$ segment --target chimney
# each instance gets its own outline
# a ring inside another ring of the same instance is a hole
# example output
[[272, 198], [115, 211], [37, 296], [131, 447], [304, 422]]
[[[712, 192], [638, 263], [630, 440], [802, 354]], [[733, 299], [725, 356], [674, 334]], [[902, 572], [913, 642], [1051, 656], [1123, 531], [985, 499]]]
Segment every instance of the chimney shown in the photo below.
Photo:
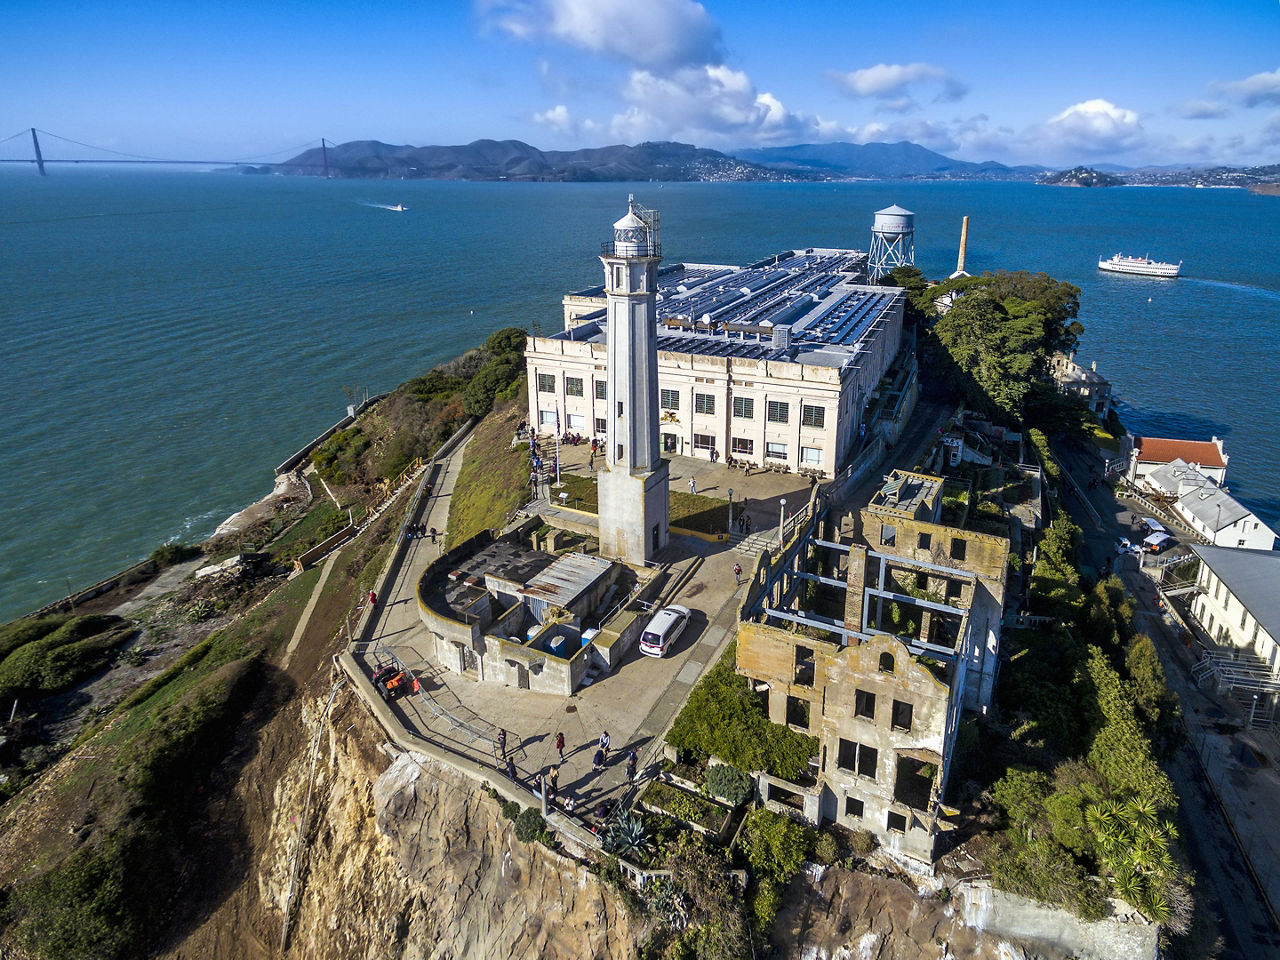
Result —
[[962, 221], [962, 227], [957, 266], [957, 273], [963, 273], [965, 269], [969, 217], [965, 215]]

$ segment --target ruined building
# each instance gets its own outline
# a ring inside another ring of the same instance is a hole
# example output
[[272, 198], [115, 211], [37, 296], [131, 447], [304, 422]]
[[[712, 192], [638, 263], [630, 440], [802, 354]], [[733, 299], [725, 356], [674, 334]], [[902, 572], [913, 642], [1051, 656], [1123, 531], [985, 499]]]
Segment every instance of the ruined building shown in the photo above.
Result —
[[926, 868], [935, 857], [939, 832], [951, 828], [954, 812], [943, 804], [962, 710], [987, 711], [994, 695], [1009, 538], [964, 528], [964, 498], [944, 496], [944, 478], [896, 470], [855, 520], [852, 542], [843, 542], [821, 491], [816, 489], [806, 519], [781, 551], [761, 559], [744, 602], [738, 636], [737, 668], [767, 700], [770, 719], [819, 738], [819, 751], [804, 782], [788, 782], [762, 774], [760, 788], [766, 805], [814, 824], [829, 822], [869, 831], [904, 862]]

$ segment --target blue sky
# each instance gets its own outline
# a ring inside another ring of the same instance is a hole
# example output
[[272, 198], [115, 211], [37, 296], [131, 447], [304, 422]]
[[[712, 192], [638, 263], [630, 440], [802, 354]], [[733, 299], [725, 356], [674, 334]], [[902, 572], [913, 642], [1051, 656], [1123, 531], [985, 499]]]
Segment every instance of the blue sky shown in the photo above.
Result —
[[[0, 138], [30, 126], [108, 148], [159, 157], [209, 159], [286, 157], [323, 136], [334, 142], [363, 138], [420, 145], [516, 138], [550, 150], [673, 138], [719, 149], [819, 141], [912, 140], [960, 159], [1046, 163], [1280, 162], [1280, 2], [937, 3], [786, 2], [782, 0], [476, 0], [472, 2], [188, 2], [184, 0], [8, 0], [3, 17], [4, 53], [0, 60]], [[49, 142], [46, 153], [70, 156], [70, 149]]]

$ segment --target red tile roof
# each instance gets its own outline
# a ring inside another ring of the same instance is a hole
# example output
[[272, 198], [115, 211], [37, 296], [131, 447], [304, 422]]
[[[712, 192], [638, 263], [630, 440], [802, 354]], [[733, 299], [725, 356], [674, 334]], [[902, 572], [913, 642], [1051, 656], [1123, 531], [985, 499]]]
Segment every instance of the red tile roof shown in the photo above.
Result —
[[1213, 468], [1225, 468], [1226, 463], [1216, 443], [1211, 441], [1198, 441], [1145, 437], [1135, 437], [1135, 444], [1138, 450], [1138, 461], [1143, 462], [1168, 463], [1180, 458], [1186, 462]]

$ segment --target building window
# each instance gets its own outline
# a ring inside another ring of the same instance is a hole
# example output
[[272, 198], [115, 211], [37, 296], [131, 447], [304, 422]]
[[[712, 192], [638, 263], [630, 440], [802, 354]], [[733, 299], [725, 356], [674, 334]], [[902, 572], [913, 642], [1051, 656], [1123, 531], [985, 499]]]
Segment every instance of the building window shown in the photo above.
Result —
[[594, 418], [595, 432], [598, 434], [603, 434], [607, 433], [607, 420], [604, 418]]
[[903, 814], [892, 812], [887, 813], [887, 829], [891, 832], [905, 833], [907, 825], [906, 817]]
[[817, 467], [821, 465], [822, 461], [822, 449], [818, 447], [802, 446], [800, 449], [800, 461], [802, 465]]
[[595, 382], [595, 399], [604, 400], [607, 398], [607, 383], [603, 380], [599, 380]]
[[714, 435], [696, 434], [693, 434], [693, 449], [709, 451], [715, 448], [715, 439]]
[[624, 268], [620, 265], [614, 265], [614, 280], [613, 285], [615, 289], [622, 289], [624, 277]]
[[874, 720], [876, 696], [874, 693], [860, 689], [855, 689], [854, 712], [855, 716], [865, 719]]
[[799, 685], [813, 687], [816, 665], [813, 649], [798, 645], [795, 647], [794, 662], [794, 684]]
[[952, 538], [950, 546], [950, 555], [951, 559], [959, 561], [964, 561], [966, 556], [967, 541], [961, 538]]
[[878, 751], [874, 748], [861, 744], [858, 753], [858, 764], [857, 771], [858, 775], [874, 780], [877, 775], [877, 767]]
[[806, 699], [788, 696], [786, 703], [786, 719], [788, 724], [806, 729], [810, 727], [810, 703]]
[[537, 376], [537, 390], [541, 393], [554, 393], [555, 389], [555, 375], [540, 373]]
[[745, 397], [734, 397], [732, 409], [734, 418], [749, 419], [754, 419], [754, 402], [753, 398]]
[[786, 444], [775, 442], [766, 442], [766, 450], [765, 455], [767, 459], [787, 460], [787, 451]]
[[616, 406], [617, 408], [617, 417], [623, 417], [624, 411], [624, 406], [622, 402], [618, 402]]
[[1216, 602], [1219, 598], [1220, 589], [1222, 585], [1222, 581], [1218, 580], [1214, 586], [1214, 590], [1213, 597]]
[[825, 408], [820, 406], [814, 406], [807, 404], [802, 404], [802, 426], [818, 428], [823, 428], [825, 424]]
[[620, 461], [624, 458], [624, 445], [620, 443], [616, 445], [616, 459]]
[[920, 533], [918, 536], [917, 548], [920, 550], [929, 550], [931, 547], [931, 533]]
[[892, 653], [884, 652], [879, 656], [879, 672], [889, 674], [895, 673], [895, 661]]
[[895, 699], [893, 703], [891, 721], [891, 726], [895, 729], [910, 732], [912, 727], [913, 707], [912, 703], [900, 701]]
[[880, 534], [880, 544], [884, 546], [894, 546], [896, 543], [896, 525], [882, 524]]
[[915, 585], [918, 590], [927, 590], [929, 578], [927, 573], [919, 572], [915, 576]]
[[767, 401], [767, 422], [785, 424], [789, 422], [789, 404], [785, 402]]
[[571, 413], [567, 415], [567, 429], [572, 430], [580, 430], [585, 429], [586, 421], [585, 415]]
[[711, 415], [715, 413], [715, 399], [714, 395], [694, 393], [695, 409], [695, 413]]
[[963, 584], [959, 581], [955, 580], [948, 580], [946, 583], [945, 594], [945, 598], [949, 600], [959, 599], [961, 597]]
[[660, 392], [660, 408], [668, 410], [679, 410], [679, 391], [667, 389], [662, 389]]
[[575, 397], [580, 397], [584, 396], [584, 382], [582, 378], [565, 376], [565, 390], [566, 396]]
[[846, 796], [845, 811], [845, 816], [852, 818], [862, 818], [864, 814], [864, 805], [863, 801], [851, 796]]
[[555, 427], [557, 416], [555, 410], [539, 410], [539, 424], [543, 427]]
[[752, 439], [734, 437], [732, 440], [732, 448], [731, 452], [736, 455], [750, 456], [754, 456], [754, 443]]

